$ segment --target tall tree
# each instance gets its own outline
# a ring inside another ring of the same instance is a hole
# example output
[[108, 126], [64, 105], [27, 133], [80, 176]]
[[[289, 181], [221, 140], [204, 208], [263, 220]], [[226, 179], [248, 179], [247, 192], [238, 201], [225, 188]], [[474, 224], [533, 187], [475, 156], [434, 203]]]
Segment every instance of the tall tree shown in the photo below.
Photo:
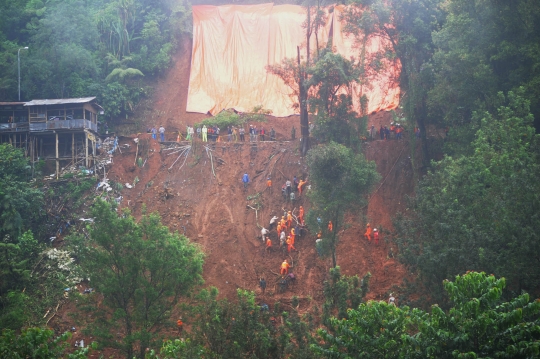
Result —
[[457, 276], [454, 281], [445, 281], [444, 286], [453, 305], [447, 313], [437, 305], [433, 305], [430, 312], [393, 305], [378, 301], [370, 301], [348, 311], [349, 318], [341, 320], [333, 318], [328, 330], [322, 329], [318, 331], [321, 341], [311, 346], [315, 352], [326, 358], [513, 358], [535, 358], [540, 352], [540, 300], [532, 301], [529, 295], [525, 293], [504, 302], [501, 297], [505, 284], [504, 278], [498, 279], [494, 276], [483, 273], [471, 272], [461, 276]]
[[539, 137], [532, 126], [533, 118], [528, 109], [528, 101], [511, 91], [506, 97], [499, 93], [500, 106], [497, 113], [477, 113], [473, 116], [480, 125], [474, 142], [472, 154], [448, 157], [439, 162], [434, 163], [435, 171], [429, 173], [421, 183], [407, 215], [396, 221], [396, 226], [402, 259], [420, 274], [421, 282], [429, 288], [436, 299], [442, 300], [440, 286], [443, 280], [469, 270], [484, 270], [507, 278], [510, 289], [518, 293], [522, 290], [536, 290], [540, 275], [540, 185], [537, 179], [540, 175], [539, 146]]
[[[311, 149], [308, 154], [307, 159], [309, 170], [309, 178], [312, 184], [312, 190], [308, 193], [312, 206], [307, 217], [311, 228], [319, 228], [323, 233], [325, 239], [329, 241], [333, 265], [335, 268], [337, 264], [336, 254], [337, 234], [342, 227], [344, 214], [353, 209], [362, 207], [367, 201], [366, 196], [380, 179], [374, 162], [366, 160], [362, 154], [356, 154], [350, 149], [334, 142]], [[327, 224], [331, 220], [333, 224], [333, 230], [328, 230]]]
[[473, 121], [473, 113], [481, 102], [490, 111], [495, 111], [498, 105], [497, 95], [498, 91], [514, 91], [522, 85], [525, 89], [524, 97], [530, 100], [532, 112], [538, 121], [540, 110], [539, 92], [540, 74], [540, 5], [537, 1], [519, 0], [513, 2], [501, 1], [479, 1], [454, 0], [446, 2], [447, 20], [442, 27], [433, 33], [433, 44], [437, 47], [433, 57], [434, 85], [429, 94], [430, 117], [437, 118], [456, 129], [456, 140], [463, 138], [465, 147], [471, 139], [465, 134], [472, 132], [467, 125], [472, 121], [473, 129], [478, 128], [478, 123]]
[[[390, 62], [399, 62], [401, 66], [399, 82], [404, 92], [402, 103], [407, 118], [416, 121], [421, 131], [422, 138], [423, 160], [425, 165], [429, 164], [429, 153], [425, 138], [428, 122], [427, 92], [432, 86], [433, 78], [429, 62], [435, 50], [431, 37], [432, 31], [438, 28], [444, 17], [440, 7], [442, 0], [388, 0], [352, 0], [344, 13], [345, 31], [353, 35], [362, 46], [369, 37], [379, 36], [388, 41], [388, 46], [382, 48], [377, 56]], [[381, 70], [386, 71], [383, 66]]]
[[[309, 110], [316, 118], [316, 128], [315, 135], [320, 142], [334, 141], [352, 147], [359, 144], [359, 138], [366, 126], [361, 124], [361, 117], [353, 110], [352, 85], [360, 81], [361, 71], [358, 65], [352, 60], [347, 59], [340, 55], [332, 52], [332, 42], [330, 41], [327, 47], [322, 50], [319, 57], [307, 71], [310, 79], [305, 82], [312, 93], [308, 100]], [[364, 97], [360, 102], [367, 103]]]
[[[157, 340], [156, 336], [169, 321], [170, 312], [182, 295], [187, 295], [193, 286], [202, 282], [202, 274], [203, 255], [199, 248], [183, 236], [173, 233], [160, 223], [158, 214], [145, 215], [138, 224], [127, 212], [120, 217], [108, 202], [98, 201], [91, 212], [96, 222], [89, 229], [89, 237], [74, 236], [70, 241], [74, 244], [81, 262], [81, 266], [97, 291], [104, 296], [103, 305], [96, 308], [100, 320], [93, 321], [92, 326], [103, 344], [121, 349], [129, 359], [135, 357], [144, 358], [146, 348]], [[124, 335], [120, 343], [109, 334], [117, 332], [120, 327]]]

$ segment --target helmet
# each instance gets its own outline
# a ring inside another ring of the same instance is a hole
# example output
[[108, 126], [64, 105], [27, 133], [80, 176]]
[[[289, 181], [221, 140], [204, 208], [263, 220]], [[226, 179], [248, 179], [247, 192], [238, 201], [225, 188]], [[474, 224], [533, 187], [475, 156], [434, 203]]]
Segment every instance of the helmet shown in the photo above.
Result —
[[377, 228], [374, 228], [374, 231], [377, 231]]

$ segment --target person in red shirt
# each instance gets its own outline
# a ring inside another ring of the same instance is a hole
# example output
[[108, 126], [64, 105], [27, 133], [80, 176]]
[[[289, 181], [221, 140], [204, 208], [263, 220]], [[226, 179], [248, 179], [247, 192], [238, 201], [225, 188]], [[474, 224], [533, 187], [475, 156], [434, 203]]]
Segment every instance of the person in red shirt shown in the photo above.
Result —
[[328, 231], [331, 232], [333, 231], [333, 226], [332, 221], [329, 221], [328, 226]]
[[379, 233], [377, 229], [375, 228], [373, 231], [373, 237], [376, 245], [378, 245], [379, 239]]

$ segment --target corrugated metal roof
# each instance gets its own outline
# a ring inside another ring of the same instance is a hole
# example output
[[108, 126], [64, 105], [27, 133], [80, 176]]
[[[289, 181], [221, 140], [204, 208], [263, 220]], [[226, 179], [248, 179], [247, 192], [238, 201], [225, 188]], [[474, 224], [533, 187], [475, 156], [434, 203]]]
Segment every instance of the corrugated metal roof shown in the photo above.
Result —
[[92, 101], [96, 99], [96, 97], [87, 97], [83, 98], [78, 98], [58, 99], [54, 99], [48, 100], [50, 99], [40, 100], [33, 100], [25, 103], [25, 106], [29, 106], [50, 105], [73, 104], [78, 104], [87, 103]]
[[26, 103], [24, 102], [0, 102], [0, 106], [12, 106], [23, 105]]

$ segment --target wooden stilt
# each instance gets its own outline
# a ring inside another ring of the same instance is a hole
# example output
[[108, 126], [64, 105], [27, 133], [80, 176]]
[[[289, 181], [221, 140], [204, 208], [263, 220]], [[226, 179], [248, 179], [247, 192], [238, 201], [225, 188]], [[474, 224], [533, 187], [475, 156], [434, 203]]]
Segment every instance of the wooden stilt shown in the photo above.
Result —
[[58, 133], [55, 133], [56, 141], [56, 175], [56, 179], [59, 179], [59, 146], [58, 148], [59, 142], [58, 137]]
[[85, 161], [85, 165], [87, 169], [89, 165], [88, 154], [89, 154], [88, 147], [88, 136], [86, 132], [85, 133], [85, 157], [86, 155]]
[[76, 134], [72, 133], [72, 163], [75, 164], [75, 135]]

